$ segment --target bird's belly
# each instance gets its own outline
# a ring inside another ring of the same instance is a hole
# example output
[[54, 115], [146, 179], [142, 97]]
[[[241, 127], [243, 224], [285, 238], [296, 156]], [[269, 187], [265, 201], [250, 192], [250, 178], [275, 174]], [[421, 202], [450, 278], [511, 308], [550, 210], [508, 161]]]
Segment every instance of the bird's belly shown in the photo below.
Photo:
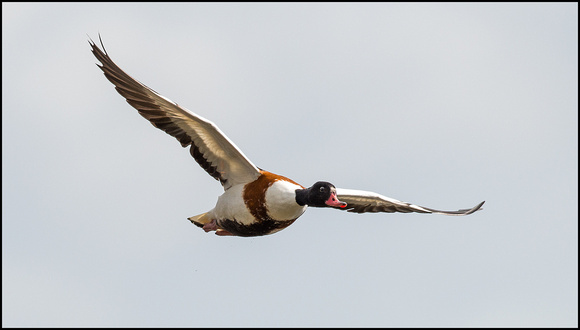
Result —
[[292, 224], [295, 220], [283, 221], [275, 221], [270, 219], [262, 221], [257, 221], [251, 224], [243, 224], [239, 222], [233, 220], [225, 219], [220, 220], [222, 221], [218, 221], [218, 225], [233, 235], [245, 237], [260, 236], [272, 234], [281, 230], [287, 227]]
[[237, 185], [239, 186], [234, 186], [227, 190], [220, 196], [212, 213], [212, 218], [216, 219], [218, 223], [223, 220], [233, 220], [246, 225], [253, 224], [256, 220], [247, 207], [242, 196], [243, 190], [243, 185]]

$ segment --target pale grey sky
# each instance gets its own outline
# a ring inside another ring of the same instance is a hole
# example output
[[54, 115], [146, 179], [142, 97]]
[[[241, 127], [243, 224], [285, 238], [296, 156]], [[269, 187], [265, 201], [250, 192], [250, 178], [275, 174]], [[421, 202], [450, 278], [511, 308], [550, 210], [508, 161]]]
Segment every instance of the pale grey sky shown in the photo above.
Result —
[[[448, 4], [355, 3], [277, 4], [76, 4], [2, 3], [2, 326], [7, 327], [63, 326], [180, 327], [223, 326], [436, 326], [578, 326], [578, 3]], [[112, 59], [132, 76], [172, 100], [216, 123], [257, 166], [308, 185], [321, 179], [340, 187], [367, 190], [427, 207], [451, 210], [470, 207], [485, 199], [484, 211], [465, 217], [413, 214], [354, 214], [326, 209], [310, 209], [290, 227], [272, 236], [254, 238], [218, 237], [191, 225], [185, 218], [212, 209], [222, 187], [201, 169], [176, 140], [153, 127], [119, 96], [97, 67], [86, 38], [97, 40], [99, 32]]]

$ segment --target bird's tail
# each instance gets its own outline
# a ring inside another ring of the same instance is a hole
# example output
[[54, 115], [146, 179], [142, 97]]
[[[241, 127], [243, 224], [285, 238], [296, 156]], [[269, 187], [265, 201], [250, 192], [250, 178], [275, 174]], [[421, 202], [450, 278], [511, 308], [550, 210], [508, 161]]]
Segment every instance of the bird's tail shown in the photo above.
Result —
[[203, 228], [204, 225], [210, 222], [211, 222], [211, 218], [209, 217], [208, 212], [194, 216], [188, 218], [192, 223], [199, 227]]

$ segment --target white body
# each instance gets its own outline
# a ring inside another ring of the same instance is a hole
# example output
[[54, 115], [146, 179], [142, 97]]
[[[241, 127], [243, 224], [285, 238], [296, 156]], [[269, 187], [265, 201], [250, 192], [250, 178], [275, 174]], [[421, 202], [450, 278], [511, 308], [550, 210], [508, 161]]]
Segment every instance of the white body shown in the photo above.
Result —
[[[266, 191], [265, 199], [266, 203], [266, 208], [270, 217], [278, 221], [293, 220], [297, 218], [305, 212], [307, 205], [301, 206], [296, 203], [296, 197], [295, 193], [296, 189], [303, 189], [301, 186], [285, 181], [280, 180], [273, 183]], [[250, 225], [256, 222], [256, 220], [249, 210], [244, 202], [243, 195], [244, 185], [236, 185], [227, 190], [219, 197], [215, 207], [208, 214], [210, 219], [215, 219], [219, 221], [225, 219], [232, 220], [245, 225]]]

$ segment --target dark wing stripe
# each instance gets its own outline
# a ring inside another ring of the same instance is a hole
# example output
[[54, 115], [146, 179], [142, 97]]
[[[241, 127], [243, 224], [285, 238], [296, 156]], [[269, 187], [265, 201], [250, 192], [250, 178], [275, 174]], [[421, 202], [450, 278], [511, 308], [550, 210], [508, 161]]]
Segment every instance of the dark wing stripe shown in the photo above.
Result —
[[457, 211], [442, 211], [428, 208], [424, 207], [423, 208], [432, 212], [433, 213], [443, 214], [452, 215], [468, 215], [482, 209], [481, 207], [485, 202], [485, 200], [474, 207], [470, 209], [461, 209]]
[[372, 213], [381, 212], [392, 213], [396, 212], [407, 213], [413, 212], [420, 213], [434, 213], [448, 215], [467, 215], [481, 209], [483, 202], [470, 209], [463, 209], [455, 211], [443, 211], [424, 207], [404, 202], [375, 193], [371, 192], [357, 190], [343, 189], [337, 188], [337, 197], [339, 200], [347, 203], [347, 207], [339, 209], [351, 212], [359, 213], [374, 212]]
[[[409, 208], [411, 204], [403, 205], [405, 206], [387, 205], [383, 205], [376, 202], [368, 202], [354, 201], [351, 199], [338, 195], [338, 200], [347, 202], [347, 207], [340, 209], [349, 211], [347, 212], [362, 213], [376, 213], [380, 212], [389, 213], [393, 213], [397, 212], [402, 213], [409, 213], [413, 212], [422, 213], [433, 213], [419, 209], [413, 209]], [[346, 201], [350, 199], [350, 203]]]
[[193, 145], [190, 149], [190, 153], [192, 156], [203, 169], [211, 176], [218, 180], [219, 180], [222, 185], [225, 185], [225, 180], [221, 177], [219, 172], [217, 171], [217, 167], [213, 166], [204, 158], [202, 153], [200, 152], [198, 148], [194, 148]]
[[104, 73], [107, 79], [112, 83], [119, 94], [124, 97], [131, 106], [138, 110], [139, 114], [151, 122], [151, 124], [177, 139], [184, 148], [191, 145], [190, 153], [199, 165], [210, 175], [221, 182], [225, 190], [235, 184], [251, 182], [260, 175], [258, 168], [249, 161], [237, 147], [211, 122], [186, 110], [134, 79], [123, 71], [110, 58], [103, 47], [103, 51], [90, 40], [93, 54], [103, 64], [98, 66]]

